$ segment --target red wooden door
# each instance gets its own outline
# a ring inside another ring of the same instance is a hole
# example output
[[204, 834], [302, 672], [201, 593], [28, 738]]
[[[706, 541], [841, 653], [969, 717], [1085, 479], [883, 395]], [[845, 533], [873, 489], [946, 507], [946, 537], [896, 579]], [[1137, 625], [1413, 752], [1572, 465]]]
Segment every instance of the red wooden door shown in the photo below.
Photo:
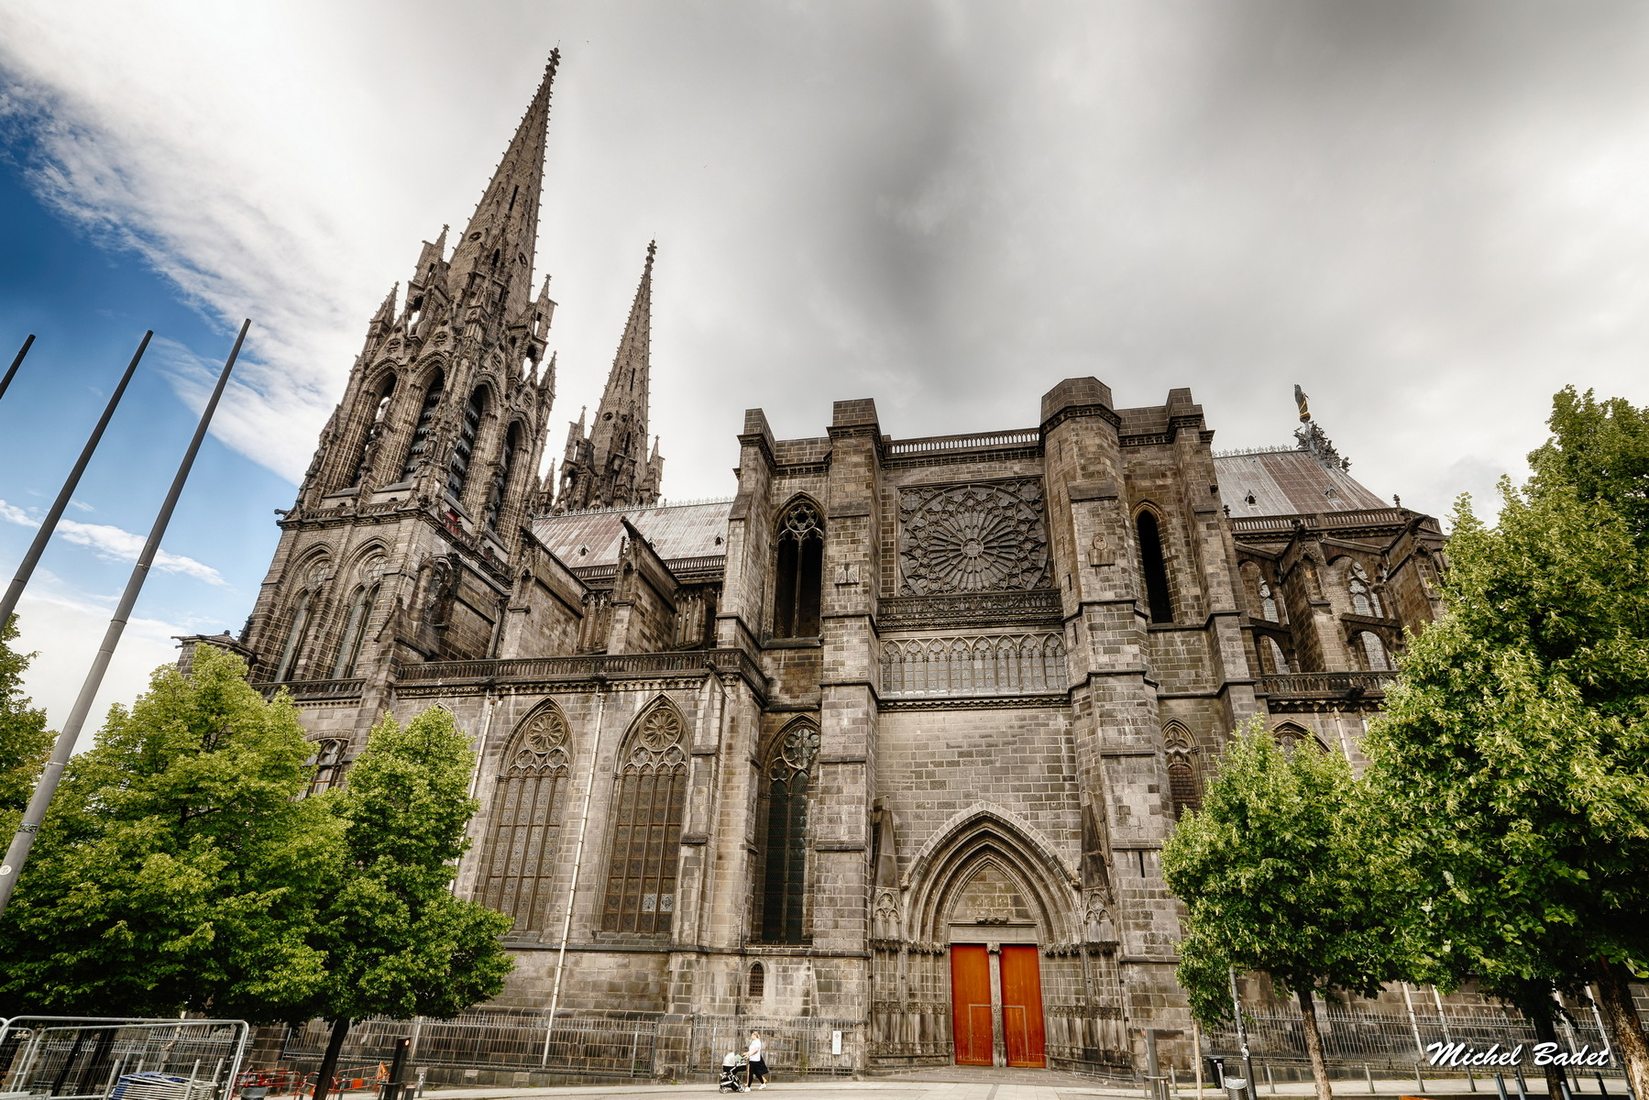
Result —
[[1005, 945], [1001, 947], [1000, 966], [1003, 1025], [1007, 1064], [1011, 1067], [1041, 1067], [1045, 1065], [1044, 1026], [1039, 974], [1039, 952], [1035, 945]]
[[984, 945], [953, 945], [951, 949], [951, 970], [953, 1001], [953, 1023], [956, 1065], [993, 1065], [993, 1026], [988, 952]]

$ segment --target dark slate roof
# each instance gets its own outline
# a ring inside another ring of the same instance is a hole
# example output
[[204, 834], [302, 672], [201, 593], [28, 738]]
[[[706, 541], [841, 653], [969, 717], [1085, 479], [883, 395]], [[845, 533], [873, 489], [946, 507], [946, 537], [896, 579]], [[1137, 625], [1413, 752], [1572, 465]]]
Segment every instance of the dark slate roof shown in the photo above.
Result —
[[1314, 455], [1301, 450], [1237, 453], [1215, 456], [1215, 467], [1222, 498], [1233, 518], [1241, 518], [1389, 508], [1392, 504], [1378, 497], [1344, 470], [1324, 466]]
[[725, 541], [731, 501], [712, 502], [579, 512], [538, 518], [533, 523], [534, 535], [566, 565], [573, 568], [616, 565], [623, 531], [621, 520], [626, 518], [643, 534], [664, 561], [726, 555]]

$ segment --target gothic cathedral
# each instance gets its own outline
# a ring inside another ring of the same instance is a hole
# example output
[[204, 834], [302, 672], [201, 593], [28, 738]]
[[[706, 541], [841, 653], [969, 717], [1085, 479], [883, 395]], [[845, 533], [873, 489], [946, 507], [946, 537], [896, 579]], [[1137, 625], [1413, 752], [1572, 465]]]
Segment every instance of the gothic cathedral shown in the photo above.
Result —
[[458, 889], [513, 916], [517, 969], [494, 1009], [826, 1021], [852, 1034], [852, 1069], [958, 1063], [1130, 1071], [1145, 1064], [1143, 1029], [1155, 1029], [1165, 1059], [1188, 1066], [1191, 1018], [1174, 978], [1177, 908], [1159, 873], [1159, 850], [1233, 727], [1249, 718], [1356, 759], [1365, 717], [1378, 709], [1402, 633], [1435, 617], [1442, 537], [1434, 519], [1385, 503], [1352, 477], [1299, 394], [1297, 446], [1221, 455], [1189, 390], [1171, 389], [1161, 405], [1120, 409], [1098, 379], [1070, 378], [1043, 395], [1035, 424], [983, 434], [899, 440], [883, 433], [872, 400], [840, 400], [818, 437], [776, 439], [760, 409], [746, 411], [731, 500], [676, 506], [660, 503], [662, 457], [648, 430], [652, 244], [595, 418], [572, 425], [557, 475], [541, 475], [557, 367], [546, 348], [556, 306], [532, 270], [556, 54], [462, 236], [424, 244], [405, 292], [392, 290], [370, 322], [340, 405], [324, 429], [242, 638], [189, 638], [244, 653], [260, 686], [289, 690], [316, 745], [317, 787], [341, 782], [377, 716], [447, 707], [478, 751], [477, 814]]

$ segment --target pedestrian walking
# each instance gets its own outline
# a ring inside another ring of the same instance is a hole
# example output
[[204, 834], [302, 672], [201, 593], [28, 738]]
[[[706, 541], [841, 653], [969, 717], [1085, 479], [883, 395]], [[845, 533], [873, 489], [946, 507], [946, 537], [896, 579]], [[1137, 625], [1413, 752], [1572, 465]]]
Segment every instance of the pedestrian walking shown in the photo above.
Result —
[[765, 1058], [765, 1045], [758, 1031], [752, 1029], [746, 1055], [748, 1068], [746, 1086], [764, 1090], [767, 1083], [768, 1070]]

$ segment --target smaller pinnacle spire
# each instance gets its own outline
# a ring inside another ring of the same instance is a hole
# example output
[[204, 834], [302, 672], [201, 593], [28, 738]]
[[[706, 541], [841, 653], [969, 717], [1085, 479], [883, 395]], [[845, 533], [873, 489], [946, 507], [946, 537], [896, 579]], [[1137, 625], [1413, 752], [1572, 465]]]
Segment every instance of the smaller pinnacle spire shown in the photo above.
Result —
[[392, 287], [376, 314], [374, 319], [387, 321], [394, 317], [394, 309], [398, 294], [399, 282], [397, 281]]

